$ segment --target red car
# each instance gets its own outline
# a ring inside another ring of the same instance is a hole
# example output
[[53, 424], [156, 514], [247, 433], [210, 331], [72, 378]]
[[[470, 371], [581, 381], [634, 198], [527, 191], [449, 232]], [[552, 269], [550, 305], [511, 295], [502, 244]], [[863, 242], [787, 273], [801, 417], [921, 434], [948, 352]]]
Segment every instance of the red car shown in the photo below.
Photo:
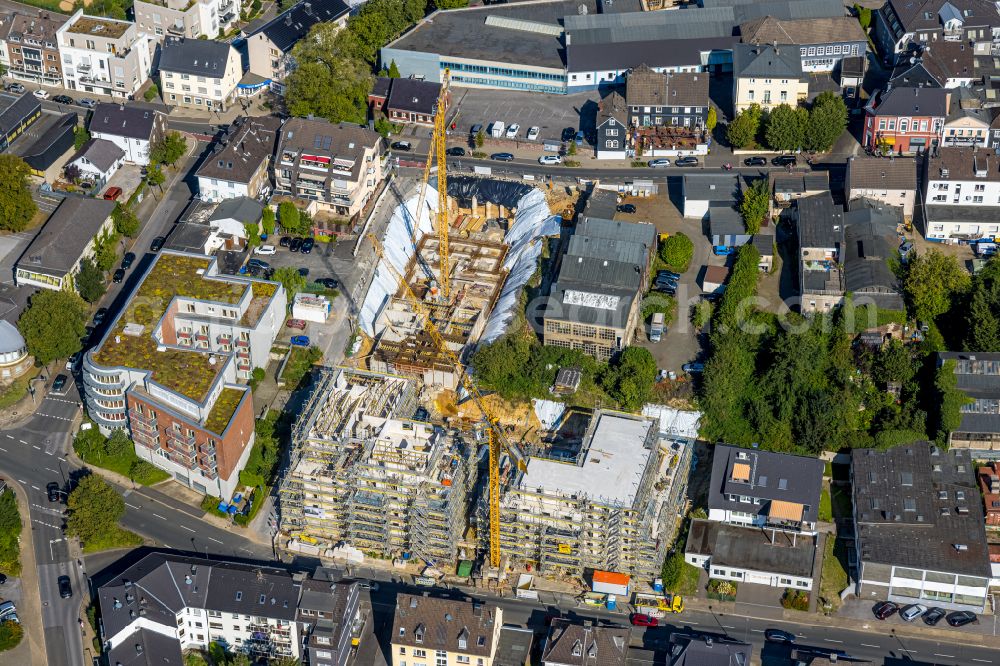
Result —
[[304, 330], [306, 327], [306, 321], [299, 319], [289, 319], [286, 323], [286, 327], [299, 330]]
[[636, 613], [631, 615], [631, 623], [633, 626], [650, 627], [658, 627], [658, 619], [649, 615], [640, 613]]

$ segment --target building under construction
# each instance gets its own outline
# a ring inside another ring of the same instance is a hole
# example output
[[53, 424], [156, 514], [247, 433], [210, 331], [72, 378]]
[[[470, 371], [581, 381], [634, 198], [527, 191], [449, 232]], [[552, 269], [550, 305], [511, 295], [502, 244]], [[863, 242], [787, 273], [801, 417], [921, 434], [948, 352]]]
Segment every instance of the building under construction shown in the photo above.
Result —
[[501, 545], [509, 566], [515, 569], [528, 565], [545, 575], [564, 575], [579, 579], [587, 568], [625, 573], [649, 580], [658, 575], [682, 512], [692, 454], [692, 441], [663, 435], [656, 419], [603, 410], [594, 414], [578, 451], [562, 451], [560, 456], [531, 455], [526, 471], [515, 473], [501, 503]]
[[293, 431], [291, 461], [280, 490], [279, 531], [286, 549], [330, 557], [335, 547], [347, 547], [380, 557], [415, 557], [431, 564], [449, 565], [457, 559], [467, 525], [468, 498], [477, 479], [473, 447], [437, 427], [411, 418], [416, 407], [416, 382], [403, 377], [339, 368], [323, 369]]

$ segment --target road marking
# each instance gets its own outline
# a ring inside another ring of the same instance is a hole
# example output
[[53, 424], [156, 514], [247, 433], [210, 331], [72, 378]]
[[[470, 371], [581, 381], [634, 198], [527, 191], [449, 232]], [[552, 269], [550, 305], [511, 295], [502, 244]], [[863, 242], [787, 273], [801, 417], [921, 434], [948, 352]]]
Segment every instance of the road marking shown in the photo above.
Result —
[[141, 507], [134, 505], [131, 504], [127, 502], [125, 502], [126, 506], [127, 506], [134, 509], [140, 509]]
[[976, 658], [972, 658], [971, 660], [976, 662], [983, 663], [993, 663], [992, 661], [988, 660], [980, 659]]
[[843, 641], [834, 639], [825, 638], [823, 639], [825, 642], [838, 643], [843, 643]]
[[208, 539], [217, 542], [215, 543], [223, 544], [223, 542], [219, 540], [212, 537], [207, 537]]
[[860, 644], [861, 646], [866, 647], [878, 649], [880, 649], [880, 646], [876, 645], [861, 643]]
[[54, 456], [54, 453], [50, 451], [46, 451], [46, 454], [52, 456]]
[[12, 435], [8, 434], [6, 434], [6, 437], [13, 440], [15, 438]]
[[727, 625], [722, 625], [723, 628], [730, 629], [734, 629], [737, 627], [733, 626]]
[[34, 485], [31, 485], [31, 488], [35, 489], [40, 491], [41, 490], [38, 486]]
[[156, 513], [152, 513], [153, 516], [164, 520], [168, 520], [166, 518]]
[[0, 451], [2, 451], [6, 453], [8, 452], [7, 449], [0, 447]]
[[60, 456], [59, 459], [60, 460], [64, 462], [68, 462], [66, 458], [62, 456]]
[[24, 439], [20, 439], [19, 442], [23, 444], [29, 444]]
[[193, 533], [197, 531], [184, 525], [178, 525], [178, 527], [179, 527]]
[[765, 630], [755, 629], [751, 629], [750, 631], [754, 633], [764, 633]]
[[43, 450], [37, 445], [33, 445], [33, 448], [37, 450]]
[[947, 658], [956, 658], [952, 655], [934, 653], [934, 655], [932, 656]]
[[40, 412], [36, 412], [34, 416], [38, 416], [55, 419], [67, 421], [72, 421], [73, 419], [71, 418], [50, 414]]
[[48, 471], [56, 474], [60, 473], [56, 470], [54, 470], [50, 468], [44, 468]]

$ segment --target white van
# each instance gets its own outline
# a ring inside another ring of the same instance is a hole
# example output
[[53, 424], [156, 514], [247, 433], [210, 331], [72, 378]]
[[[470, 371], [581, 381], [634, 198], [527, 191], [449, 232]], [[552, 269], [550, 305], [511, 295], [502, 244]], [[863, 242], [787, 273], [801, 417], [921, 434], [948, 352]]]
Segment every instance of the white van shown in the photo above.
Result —
[[490, 135], [494, 138], [503, 138], [505, 130], [505, 123], [502, 121], [494, 121], [490, 127]]

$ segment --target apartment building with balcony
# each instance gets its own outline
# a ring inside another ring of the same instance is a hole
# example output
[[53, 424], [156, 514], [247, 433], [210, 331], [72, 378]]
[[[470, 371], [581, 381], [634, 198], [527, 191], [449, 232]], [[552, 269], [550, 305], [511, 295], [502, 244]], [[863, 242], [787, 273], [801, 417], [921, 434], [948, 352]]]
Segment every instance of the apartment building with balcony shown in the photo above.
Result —
[[879, 53], [902, 56], [913, 47], [933, 45], [939, 42], [965, 42], [973, 47], [976, 55], [989, 55], [994, 52], [995, 44], [1000, 38], [1000, 16], [993, 2], [986, 0], [888, 0], [881, 8], [873, 12], [873, 38], [879, 45]]
[[240, 0], [136, 0], [133, 5], [135, 21], [139, 28], [156, 41], [162, 43], [166, 37], [174, 37], [194, 39], [201, 38], [214, 39], [232, 28], [240, 13]]
[[56, 33], [68, 21], [65, 15], [42, 12], [36, 14], [25, 14], [14, 12], [0, 29], [0, 62], [6, 70], [6, 75], [16, 80], [27, 81], [56, 87], [62, 83], [62, 68]]
[[333, 124], [326, 120], [302, 118], [292, 118], [284, 122], [279, 132], [274, 168], [275, 194], [288, 196], [306, 203], [309, 214], [323, 212], [346, 218], [357, 216], [375, 195], [389, 171], [389, 160], [383, 156], [385, 143], [381, 135], [366, 128], [346, 123]]
[[278, 283], [219, 274], [215, 258], [165, 251], [157, 257], [102, 340], [85, 355], [83, 365], [84, 395], [89, 415], [104, 432], [121, 428], [128, 430], [139, 456], [171, 474], [174, 479], [199, 492], [230, 498], [254, 441], [254, 418], [251, 392], [245, 385], [254, 368], [266, 366], [271, 346], [282, 326], [287, 303], [284, 288]]
[[165, 40], [161, 48], [158, 68], [161, 93], [167, 105], [209, 111], [223, 112], [235, 101], [238, 84], [243, 75], [240, 55], [231, 44], [212, 40], [169, 37]]
[[71, 90], [106, 95], [116, 99], [124, 100], [135, 94], [150, 75], [151, 67], [150, 37], [132, 22], [84, 15], [82, 10], [78, 10], [57, 32], [57, 42], [62, 61], [63, 86]]

